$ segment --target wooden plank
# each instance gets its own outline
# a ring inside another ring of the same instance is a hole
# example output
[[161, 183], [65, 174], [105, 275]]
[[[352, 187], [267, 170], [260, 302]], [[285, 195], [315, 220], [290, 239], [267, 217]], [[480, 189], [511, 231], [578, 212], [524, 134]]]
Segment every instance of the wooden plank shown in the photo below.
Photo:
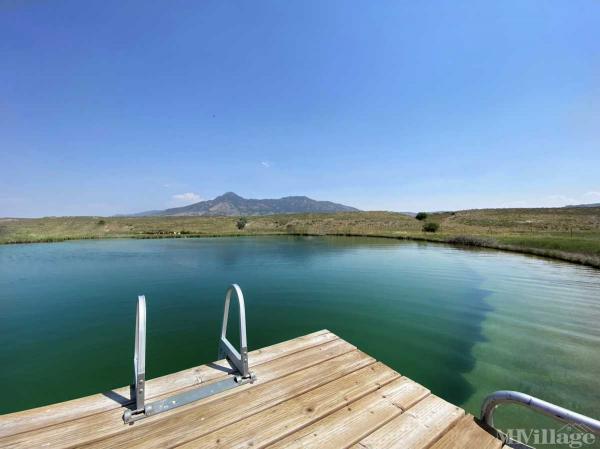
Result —
[[340, 378], [359, 369], [373, 364], [375, 360], [358, 351], [354, 351], [270, 383], [262, 385], [203, 406], [198, 406], [182, 414], [166, 417], [151, 426], [140, 427], [131, 431], [84, 447], [105, 448], [128, 448], [132, 447], [155, 448], [173, 447], [235, 423], [287, 400]]
[[344, 449], [359, 441], [400, 414], [406, 409], [429, 394], [429, 390], [403, 376], [378, 390], [299, 431], [270, 446], [269, 449], [316, 449], [327, 448]]
[[235, 422], [228, 426], [180, 446], [181, 449], [200, 448], [261, 448], [273, 443], [295, 431], [301, 429], [380, 388], [384, 385], [400, 377], [398, 373], [378, 362], [347, 375], [341, 378], [255, 414], [243, 420]]
[[[117, 401], [110, 400], [111, 408], [105, 409], [107, 402], [93, 403], [94, 396], [47, 407], [67, 420], [62, 422], [41, 412], [44, 408], [0, 416], [0, 436], [5, 422], [24, 431], [0, 438], [0, 447], [18, 449], [41, 447], [60, 448], [78, 447], [111, 449], [142, 447], [146, 449], [175, 447], [192, 448], [296, 448], [369, 449], [406, 448], [441, 449], [475, 447], [479, 449], [501, 449], [502, 443], [478, 425], [471, 415], [464, 417], [464, 411], [433, 395], [425, 388], [373, 359], [328, 331], [320, 332], [252, 352], [250, 362], [259, 379], [252, 385], [246, 385], [140, 421], [131, 426], [123, 424], [121, 417], [124, 410]], [[200, 366], [154, 380], [153, 400], [223, 379], [226, 365], [222, 362], [222, 368]], [[88, 414], [75, 418], [64, 410], [71, 402]]]
[[[123, 387], [112, 391], [60, 403], [0, 416], [0, 437], [33, 430], [109, 410], [118, 409], [131, 402], [129, 397], [130, 391], [129, 387]], [[189, 369], [147, 381], [146, 385], [147, 389], [146, 400], [172, 394], [174, 391], [197, 385], [224, 377], [225, 373], [202, 364], [202, 366]], [[249, 352], [249, 365], [253, 367], [338, 339], [336, 335], [326, 330], [322, 330], [311, 334], [253, 351]], [[228, 366], [224, 360], [215, 363], [222, 366]]]
[[360, 447], [370, 449], [377, 449], [408, 448], [415, 449], [426, 448], [436, 441], [452, 426], [464, 415], [464, 411], [434, 395], [429, 395], [402, 414], [359, 442]]
[[436, 443], [432, 447], [432, 449], [460, 449], [467, 448], [490, 449], [500, 449], [502, 446], [502, 442], [490, 434], [477, 423], [472, 415], [466, 415], [447, 433]]
[[[306, 350], [256, 367], [257, 381], [253, 384], [245, 385], [229, 391], [137, 422], [131, 426], [123, 424], [121, 417], [122, 409], [110, 411], [19, 435], [7, 440], [0, 440], [0, 447], [8, 440], [13, 448], [26, 448], [50, 443], [50, 447], [70, 447], [88, 444], [99, 447], [129, 447], [137, 437], [142, 441], [150, 438], [149, 442], [143, 444], [147, 447], [164, 447], [161, 442], [176, 438], [182, 431], [182, 426], [188, 426], [185, 432], [211, 431], [214, 426], [224, 426], [239, 416], [230, 412], [235, 409], [241, 413], [251, 414], [254, 408], [266, 407], [286, 399], [297, 389], [308, 389], [346, 374], [368, 364], [374, 363], [373, 359], [355, 350], [353, 346], [342, 340], [337, 340], [324, 345]], [[316, 379], [317, 368], [325, 364], [330, 370], [330, 378]], [[329, 349], [322, 348], [330, 345]], [[107, 442], [110, 436], [114, 437]]]
[[[6, 444], [10, 447], [21, 448], [29, 447], [33, 443], [40, 442], [50, 443], [55, 446], [62, 447], [69, 447], [73, 441], [84, 442], [102, 438], [115, 434], [128, 431], [131, 427], [124, 424], [122, 420], [122, 415], [125, 409], [119, 408], [87, 416], [82, 418], [11, 436], [0, 438], [0, 447]], [[257, 366], [253, 368], [258, 380], [253, 384], [248, 384], [192, 404], [170, 411], [168, 415], [185, 412], [188, 408], [220, 399], [228, 395], [235, 394], [246, 389], [250, 389], [306, 368], [350, 352], [355, 351], [355, 347], [340, 339], [325, 344], [294, 353]], [[162, 414], [139, 421], [133, 427], [143, 427], [166, 415]], [[158, 397], [161, 399], [169, 395]]]

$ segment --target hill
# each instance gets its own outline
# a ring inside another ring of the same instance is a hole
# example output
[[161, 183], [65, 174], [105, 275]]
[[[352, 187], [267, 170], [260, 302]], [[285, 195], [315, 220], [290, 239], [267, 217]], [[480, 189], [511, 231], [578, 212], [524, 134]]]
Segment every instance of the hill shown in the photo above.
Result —
[[303, 196], [293, 196], [276, 199], [246, 199], [232, 192], [228, 192], [211, 200], [203, 201], [186, 206], [158, 211], [151, 211], [135, 214], [135, 216], [253, 216], [302, 213], [319, 213], [352, 212], [358, 211], [358, 209], [348, 206], [327, 201], [319, 201]]
[[585, 204], [573, 205], [565, 206], [565, 208], [593, 208], [600, 207], [600, 203], [594, 203], [590, 204]]

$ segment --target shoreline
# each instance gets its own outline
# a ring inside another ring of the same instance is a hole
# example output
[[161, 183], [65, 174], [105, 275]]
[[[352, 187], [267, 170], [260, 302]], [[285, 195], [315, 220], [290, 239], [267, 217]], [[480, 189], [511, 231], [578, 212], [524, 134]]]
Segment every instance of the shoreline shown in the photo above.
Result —
[[83, 240], [152, 239], [217, 238], [236, 237], [281, 236], [343, 237], [382, 238], [395, 240], [418, 241], [451, 245], [458, 248], [484, 248], [528, 255], [577, 264], [593, 268], [600, 269], [600, 257], [577, 253], [548, 249], [543, 249], [507, 244], [485, 237], [461, 235], [431, 237], [429, 236], [353, 233], [339, 232], [341, 233], [279, 232], [251, 233], [238, 232], [232, 233], [218, 233], [184, 234], [177, 235], [169, 234], [120, 235], [106, 236], [84, 236], [62, 237], [50, 237], [45, 239], [29, 240], [20, 240], [0, 242], [0, 246], [7, 245], [12, 245], [46, 243], [58, 243], [72, 241]]

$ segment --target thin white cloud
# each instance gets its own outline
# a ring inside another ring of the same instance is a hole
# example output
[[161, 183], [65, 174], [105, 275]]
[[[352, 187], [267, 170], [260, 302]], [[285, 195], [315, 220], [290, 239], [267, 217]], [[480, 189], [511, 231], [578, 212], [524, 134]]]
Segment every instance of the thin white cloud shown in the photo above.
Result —
[[578, 203], [577, 199], [561, 194], [554, 194], [541, 197], [534, 197], [527, 200], [521, 199], [516, 199], [494, 204], [493, 202], [488, 203], [484, 202], [482, 206], [469, 206], [469, 208], [474, 207], [481, 207], [486, 208], [490, 207], [511, 208], [525, 208], [548, 207], [562, 207], [564, 206]]
[[590, 191], [582, 195], [587, 199], [600, 199], [600, 191]]
[[17, 202], [21, 202], [25, 199], [19, 197], [5, 196], [0, 195], [0, 202], [12, 203]]
[[201, 196], [195, 193], [191, 192], [186, 192], [188, 193], [177, 194], [173, 195], [172, 198], [173, 202], [180, 204], [189, 204], [201, 201], [202, 200]]
[[268, 161], [263, 161], [262, 160], [261, 165], [266, 168], [270, 168], [271, 167], [271, 163]]
[[501, 209], [502, 208], [520, 208], [527, 207], [528, 205], [527, 201], [521, 200], [514, 200], [516, 201], [511, 201], [504, 203], [500, 204]]
[[545, 207], [561, 207], [566, 205], [578, 203], [576, 199], [560, 194], [556, 194], [554, 195], [550, 195], [545, 198], [541, 202], [540, 206]]

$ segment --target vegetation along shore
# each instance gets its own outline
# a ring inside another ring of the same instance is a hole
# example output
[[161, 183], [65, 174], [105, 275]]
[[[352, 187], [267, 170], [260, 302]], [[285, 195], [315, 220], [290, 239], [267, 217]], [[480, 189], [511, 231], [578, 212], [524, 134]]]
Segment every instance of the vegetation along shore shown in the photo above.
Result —
[[0, 244], [17, 243], [54, 242], [77, 239], [126, 238], [169, 238], [254, 235], [327, 235], [371, 236], [429, 241], [500, 249], [554, 258], [600, 268], [600, 207], [575, 208], [487, 209], [421, 214], [416, 218], [402, 213], [384, 212], [353, 212], [302, 214], [291, 214], [244, 217], [165, 216], [161, 217], [50, 217], [30, 219], [8, 218], [0, 219]]

